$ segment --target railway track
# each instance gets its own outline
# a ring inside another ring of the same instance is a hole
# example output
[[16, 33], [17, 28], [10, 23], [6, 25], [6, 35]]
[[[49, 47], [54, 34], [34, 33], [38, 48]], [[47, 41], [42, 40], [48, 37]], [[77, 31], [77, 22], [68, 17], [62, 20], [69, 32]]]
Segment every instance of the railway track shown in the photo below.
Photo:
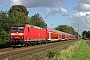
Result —
[[65, 48], [65, 46], [62, 46], [67, 43], [68, 44], [72, 44], [78, 40], [69, 40], [67, 41], [57, 42], [46, 44], [40, 45], [30, 46], [26, 47], [16, 48], [12, 49], [14, 48], [1, 49], [0, 50], [0, 60], [5, 60], [3, 59], [8, 58], [8, 60], [14, 60], [21, 57], [28, 55], [32, 55], [31, 54], [39, 52], [47, 49], [52, 48], [56, 46], [60, 46], [61, 44], [61, 49]]

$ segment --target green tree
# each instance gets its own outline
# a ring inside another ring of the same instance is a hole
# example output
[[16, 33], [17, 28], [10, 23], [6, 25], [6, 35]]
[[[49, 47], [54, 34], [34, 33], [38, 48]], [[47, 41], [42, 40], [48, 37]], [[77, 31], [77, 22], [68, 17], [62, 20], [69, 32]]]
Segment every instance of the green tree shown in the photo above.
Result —
[[0, 30], [4, 29], [2, 30], [8, 31], [8, 27], [7, 20], [7, 12], [1, 11], [0, 12]]
[[75, 35], [77, 39], [78, 35], [78, 32], [75, 31], [73, 27], [66, 25], [60, 25], [58, 26], [54, 29], [64, 32]]
[[9, 25], [7, 13], [8, 12], [0, 11], [0, 44], [2, 44], [6, 42], [8, 39], [9, 41], [9, 32], [10, 28], [9, 30]]
[[37, 15], [36, 13], [33, 17], [32, 15], [30, 19], [30, 24], [41, 27], [47, 27], [47, 25], [43, 19], [38, 12]]
[[76, 34], [76, 33], [73, 27], [66, 25], [60, 25], [58, 26], [54, 29], [61, 31], [72, 34]]
[[87, 38], [87, 34], [88, 32], [86, 30], [82, 32], [82, 38], [85, 39]]
[[90, 38], [90, 31], [88, 31], [87, 34], [87, 38]]
[[28, 16], [28, 12], [29, 13], [26, 8], [25, 6], [19, 5], [13, 5], [10, 9], [8, 13], [9, 16], [13, 16], [14, 15], [15, 16], [20, 13], [21, 13], [26, 16]]
[[90, 31], [87, 31], [85, 29], [82, 33], [82, 38], [85, 39], [90, 39]]
[[29, 21], [28, 18], [28, 11], [27, 10], [24, 6], [20, 5], [13, 5], [8, 12], [8, 17], [10, 21], [11, 26], [13, 24], [18, 24], [27, 23]]

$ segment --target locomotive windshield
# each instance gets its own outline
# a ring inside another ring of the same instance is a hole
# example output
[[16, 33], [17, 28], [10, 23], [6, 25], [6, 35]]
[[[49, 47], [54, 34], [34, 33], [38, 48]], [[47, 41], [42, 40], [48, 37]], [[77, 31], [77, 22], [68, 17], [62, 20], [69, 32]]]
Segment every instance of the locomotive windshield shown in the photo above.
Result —
[[24, 30], [24, 26], [14, 26], [13, 25], [12, 30]]

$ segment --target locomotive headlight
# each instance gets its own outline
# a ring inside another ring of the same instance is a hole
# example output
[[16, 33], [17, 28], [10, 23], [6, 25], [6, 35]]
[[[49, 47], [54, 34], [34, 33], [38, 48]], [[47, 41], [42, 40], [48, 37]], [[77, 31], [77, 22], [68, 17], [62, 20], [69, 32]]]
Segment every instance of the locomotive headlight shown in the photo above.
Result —
[[23, 38], [23, 37], [22, 36], [22, 38]]
[[11, 38], [13, 38], [12, 36]]
[[15, 35], [15, 33], [11, 33], [11, 35]]
[[19, 33], [19, 35], [25, 35], [23, 33]]

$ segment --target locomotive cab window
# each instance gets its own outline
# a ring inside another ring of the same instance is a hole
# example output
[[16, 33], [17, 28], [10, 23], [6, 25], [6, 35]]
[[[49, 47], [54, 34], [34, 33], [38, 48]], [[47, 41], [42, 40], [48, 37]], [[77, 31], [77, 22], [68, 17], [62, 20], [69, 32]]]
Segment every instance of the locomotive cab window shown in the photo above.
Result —
[[14, 26], [13, 25], [12, 30], [24, 30], [24, 26]]
[[13, 25], [12, 30], [18, 30], [18, 26], [14, 26]]
[[24, 30], [24, 26], [20, 26], [19, 25], [18, 30]]

